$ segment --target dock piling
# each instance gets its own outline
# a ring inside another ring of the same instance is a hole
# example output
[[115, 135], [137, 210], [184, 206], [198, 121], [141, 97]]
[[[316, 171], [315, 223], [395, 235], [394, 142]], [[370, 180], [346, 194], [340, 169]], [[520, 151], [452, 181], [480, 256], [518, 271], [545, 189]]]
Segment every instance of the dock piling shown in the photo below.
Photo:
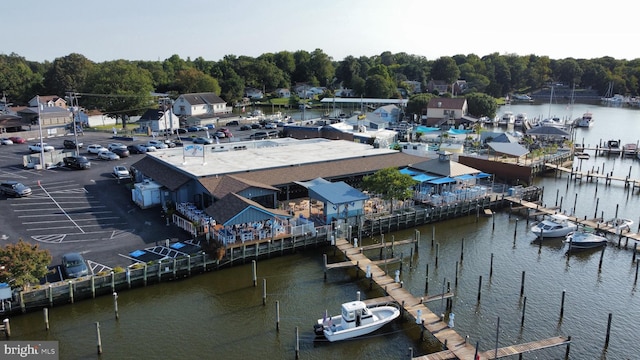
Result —
[[565, 300], [566, 290], [563, 290], [562, 293], [561, 301], [560, 318], [561, 320], [563, 317], [564, 312], [564, 308]]

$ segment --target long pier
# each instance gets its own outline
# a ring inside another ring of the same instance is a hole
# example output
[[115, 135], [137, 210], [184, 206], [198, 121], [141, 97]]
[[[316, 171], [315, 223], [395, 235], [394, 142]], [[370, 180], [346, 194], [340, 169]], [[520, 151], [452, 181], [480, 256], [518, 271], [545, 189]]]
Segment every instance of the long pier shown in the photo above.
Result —
[[[491, 351], [480, 352], [463, 337], [447, 324], [444, 319], [432, 312], [425, 304], [425, 298], [418, 299], [414, 296], [399, 282], [392, 278], [373, 261], [368, 258], [363, 252], [363, 247], [356, 247], [343, 238], [336, 240], [335, 247], [341, 251], [348, 260], [342, 263], [347, 263], [363, 272], [385, 292], [386, 296], [372, 301], [377, 302], [397, 302], [402, 308], [402, 313], [406, 313], [417, 323], [421, 324], [423, 331], [428, 331], [439, 341], [443, 344], [445, 351], [415, 358], [424, 360], [449, 359], [473, 360], [482, 359], [490, 359], [524, 353], [553, 346], [565, 345], [570, 343], [570, 338], [556, 337], [525, 344], [511, 346]], [[445, 295], [450, 298], [453, 294], [440, 294], [437, 299], [442, 299]], [[410, 241], [417, 245], [419, 240], [417, 238]]]
[[605, 185], [610, 185], [614, 181], [623, 183], [625, 187], [631, 187], [632, 191], [639, 189], [640, 191], [640, 179], [632, 179], [629, 175], [625, 177], [615, 176], [609, 173], [601, 173], [594, 171], [582, 171], [571, 168], [564, 167], [557, 164], [549, 163], [544, 163], [547, 168], [562, 172], [568, 174], [570, 178], [573, 178], [577, 180], [582, 180], [584, 177], [589, 182], [597, 181], [601, 179], [605, 181]]

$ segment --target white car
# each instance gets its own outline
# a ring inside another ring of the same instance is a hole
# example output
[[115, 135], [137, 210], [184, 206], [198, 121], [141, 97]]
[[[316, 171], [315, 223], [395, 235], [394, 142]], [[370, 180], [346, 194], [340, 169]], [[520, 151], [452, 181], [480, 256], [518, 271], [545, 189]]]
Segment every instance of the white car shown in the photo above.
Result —
[[130, 173], [129, 172], [125, 166], [120, 165], [113, 167], [113, 175], [118, 179], [127, 179], [131, 177]]
[[126, 145], [125, 145], [121, 143], [109, 143], [107, 147], [108, 150], [111, 151], [115, 149], [125, 149], [127, 148]]
[[100, 153], [102, 151], [109, 151], [109, 150], [101, 145], [97, 144], [92, 144], [87, 147], [87, 150], [89, 153], [96, 154]]
[[151, 146], [147, 144], [142, 144], [141, 146], [145, 148], [146, 152], [153, 152], [157, 151], [157, 148], [155, 146]]
[[0, 140], [0, 144], [3, 145], [12, 145], [13, 143], [14, 142], [10, 139], [6, 138], [1, 138]]
[[168, 148], [168, 145], [166, 144], [161, 140], [149, 140], [146, 145], [149, 146], [154, 147], [157, 149], [164, 149]]
[[[56, 149], [52, 146], [45, 143], [39, 144], [41, 143], [35, 143], [30, 145], [29, 145], [28, 149], [29, 147], [30, 152], [34, 153], [37, 152], [41, 152], [43, 149], [45, 153], [46, 152], [47, 152], [55, 150]], [[42, 149], [41, 147], [42, 144]]]
[[102, 150], [97, 154], [97, 158], [99, 159], [106, 160], [117, 160], [121, 158], [116, 154], [108, 150]]

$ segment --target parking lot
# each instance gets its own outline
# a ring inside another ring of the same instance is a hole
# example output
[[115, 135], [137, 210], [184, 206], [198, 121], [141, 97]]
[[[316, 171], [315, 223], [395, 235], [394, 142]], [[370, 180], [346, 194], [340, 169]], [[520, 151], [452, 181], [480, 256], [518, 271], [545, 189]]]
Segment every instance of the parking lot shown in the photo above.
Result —
[[[3, 226], [0, 230], [0, 245], [15, 243], [21, 239], [50, 251], [53, 258], [52, 266], [59, 264], [62, 254], [69, 252], [81, 252], [96, 272], [117, 266], [127, 266], [133, 262], [125, 255], [135, 250], [148, 247], [167, 238], [173, 241], [188, 239], [188, 235], [174, 226], [167, 226], [159, 208], [142, 210], [131, 201], [129, 180], [118, 180], [112, 175], [115, 164], [128, 167], [146, 155], [135, 154], [118, 160], [97, 160], [95, 154], [87, 153], [86, 146], [95, 143], [105, 146], [115, 141], [110, 133], [85, 132], [79, 139], [85, 145], [79, 152], [91, 161], [91, 169], [79, 170], [63, 167], [57, 167], [41, 170], [24, 168], [22, 157], [29, 154], [28, 145], [38, 141], [33, 139], [24, 144], [4, 145], [0, 147], [0, 180], [16, 180], [32, 188], [32, 196], [17, 198], [0, 195], [3, 210], [0, 214]], [[60, 136], [44, 140], [61, 151], [63, 140], [74, 136]], [[147, 137], [137, 139], [136, 143], [146, 143]], [[127, 145], [133, 142], [117, 140]]]

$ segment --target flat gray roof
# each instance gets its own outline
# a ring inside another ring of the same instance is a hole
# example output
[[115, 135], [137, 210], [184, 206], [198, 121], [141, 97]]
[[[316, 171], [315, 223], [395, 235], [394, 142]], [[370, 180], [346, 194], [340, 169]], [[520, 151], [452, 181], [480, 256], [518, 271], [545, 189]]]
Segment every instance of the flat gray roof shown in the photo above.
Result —
[[170, 148], [147, 153], [147, 156], [153, 157], [195, 177], [240, 173], [244, 172], [309, 164], [397, 153], [395, 149], [375, 148], [371, 145], [343, 140], [330, 140], [322, 138], [318, 138], [299, 140], [291, 138], [278, 138], [252, 141], [222, 142], [220, 144], [204, 145], [204, 157], [193, 157], [185, 156], [183, 147]]

